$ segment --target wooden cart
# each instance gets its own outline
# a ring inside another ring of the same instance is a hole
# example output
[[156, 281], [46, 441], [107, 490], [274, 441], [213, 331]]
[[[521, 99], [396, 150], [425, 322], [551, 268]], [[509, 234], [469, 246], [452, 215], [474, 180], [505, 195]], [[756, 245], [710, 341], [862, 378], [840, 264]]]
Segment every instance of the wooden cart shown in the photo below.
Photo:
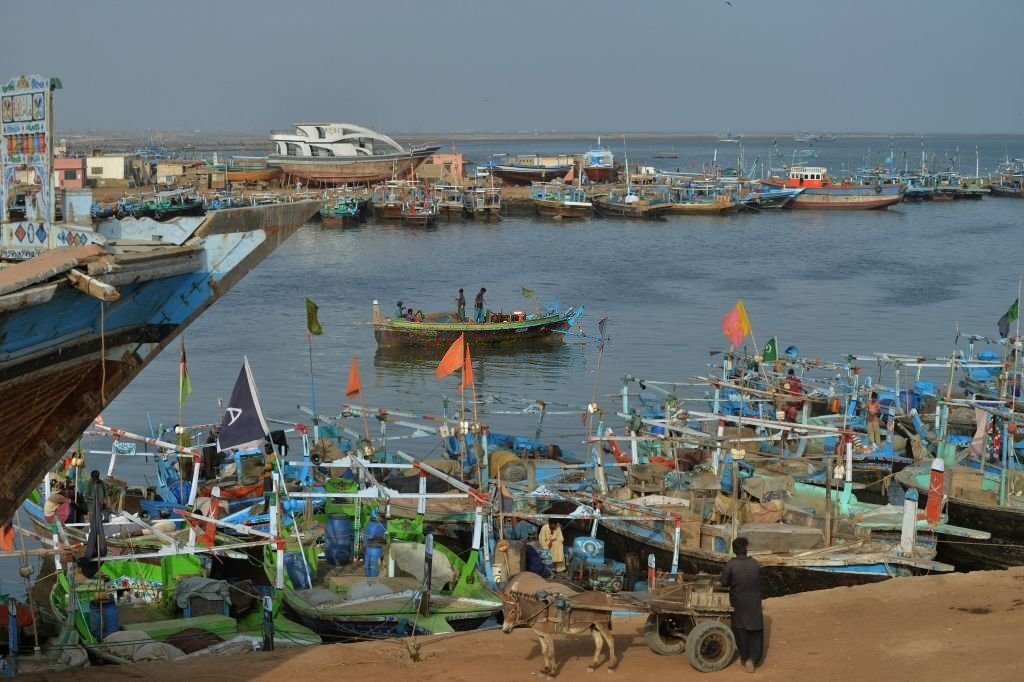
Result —
[[614, 597], [649, 613], [644, 630], [644, 639], [650, 650], [662, 655], [675, 655], [685, 651], [691, 665], [701, 672], [715, 672], [723, 669], [731, 663], [736, 653], [736, 644], [730, 624], [732, 609], [727, 588], [720, 586], [717, 575], [706, 574], [686, 575], [679, 573], [660, 573], [656, 577], [653, 591], [620, 593]]

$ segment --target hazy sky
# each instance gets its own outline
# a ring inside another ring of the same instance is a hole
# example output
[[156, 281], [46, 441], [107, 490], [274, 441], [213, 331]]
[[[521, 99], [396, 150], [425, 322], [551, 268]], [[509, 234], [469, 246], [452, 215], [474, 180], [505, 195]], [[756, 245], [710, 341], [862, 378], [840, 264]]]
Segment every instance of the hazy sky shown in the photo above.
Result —
[[64, 87], [55, 106], [60, 129], [189, 129], [259, 132], [285, 128], [300, 120], [350, 121], [393, 132], [519, 131], [819, 131], [1022, 133], [1024, 129], [1024, 96], [1020, 32], [1024, 23], [1022, 0], [729, 0], [586, 0], [428, 0], [347, 2], [343, 0], [20, 1], [4, 0], [0, 79], [28, 72], [61, 77]]

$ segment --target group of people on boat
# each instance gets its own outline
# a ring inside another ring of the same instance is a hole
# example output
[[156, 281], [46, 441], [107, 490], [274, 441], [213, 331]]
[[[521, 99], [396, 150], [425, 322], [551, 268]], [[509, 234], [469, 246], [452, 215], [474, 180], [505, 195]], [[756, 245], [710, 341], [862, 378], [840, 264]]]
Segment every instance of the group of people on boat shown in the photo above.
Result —
[[[484, 297], [486, 292], [486, 288], [481, 287], [474, 300], [474, 321], [478, 323], [486, 322], [485, 307]], [[458, 321], [463, 322], [467, 321], [466, 312], [466, 300], [463, 288], [459, 288], [456, 300]]]
[[411, 307], [405, 308], [402, 301], [397, 301], [396, 308], [395, 318], [413, 322], [424, 322], [425, 316], [422, 310], [418, 310], [414, 311]]

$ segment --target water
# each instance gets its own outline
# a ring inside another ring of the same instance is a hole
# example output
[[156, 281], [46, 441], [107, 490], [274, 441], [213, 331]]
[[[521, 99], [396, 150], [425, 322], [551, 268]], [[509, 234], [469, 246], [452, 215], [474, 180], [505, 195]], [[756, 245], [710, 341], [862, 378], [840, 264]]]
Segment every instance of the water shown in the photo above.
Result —
[[[188, 329], [185, 335], [193, 388], [183, 416], [187, 423], [215, 421], [247, 354], [268, 416], [308, 422], [296, 406], [311, 404], [310, 361], [306, 339], [304, 300], [309, 295], [319, 306], [324, 335], [313, 339], [312, 356], [318, 409], [329, 415], [339, 412], [352, 354], [358, 357], [366, 405], [439, 414], [444, 395], [457, 402], [457, 378], [434, 380], [436, 360], [378, 354], [369, 322], [373, 299], [390, 315], [397, 300], [422, 310], [452, 309], [459, 286], [471, 297], [484, 285], [490, 309], [533, 309], [536, 304], [586, 305], [582, 330], [596, 336], [598, 320], [607, 316], [609, 341], [599, 368], [597, 344], [570, 337], [556, 349], [512, 354], [475, 354], [478, 393], [546, 400], [551, 410], [573, 412], [546, 418], [544, 435], [578, 451], [583, 432], [578, 412], [595, 396], [610, 411], [623, 375], [684, 381], [708, 370], [709, 351], [724, 348], [719, 319], [740, 297], [745, 301], [758, 347], [775, 334], [782, 348], [795, 343], [803, 355], [834, 359], [880, 351], [944, 355], [953, 349], [955, 325], [966, 332], [994, 334], [996, 321], [1014, 299], [1021, 270], [1018, 243], [1024, 202], [989, 197], [981, 201], [903, 204], [886, 211], [769, 211], [720, 217], [675, 216], [659, 222], [600, 219], [564, 223], [512, 217], [495, 223], [451, 222], [426, 230], [379, 223], [335, 231], [307, 225]], [[171, 425], [177, 421], [177, 344], [153, 362], [104, 412], [105, 422], [148, 434], [149, 423]], [[925, 140], [939, 150], [973, 150], [977, 146], [989, 166], [1024, 149], [1024, 137]], [[585, 141], [460, 142], [458, 149], [479, 160], [490, 150], [529, 151], [577, 150]], [[889, 137], [821, 143], [817, 163], [833, 166], [889, 144]], [[638, 157], [674, 147], [680, 166], [716, 145], [709, 141], [644, 139], [635, 144]], [[516, 408], [485, 406], [481, 417], [496, 430], [533, 434], [536, 418], [495, 413]], [[921, 143], [916, 137], [893, 141], [896, 150]], [[746, 142], [748, 158], [758, 142], [767, 150], [771, 139]], [[521, 298], [522, 287], [534, 290], [536, 299]], [[606, 140], [621, 155], [621, 140]], [[779, 140], [780, 147], [805, 146]]]
[[[609, 341], [600, 363], [596, 343], [570, 337], [555, 349], [513, 354], [475, 354], [477, 393], [546, 400], [552, 413], [544, 420], [544, 437], [581, 452], [581, 408], [596, 394], [602, 407], [612, 413], [622, 376], [683, 381], [708, 371], [709, 352], [727, 346], [718, 322], [739, 297], [745, 301], [758, 347], [776, 334], [781, 348], [795, 343], [803, 355], [839, 360], [849, 353], [947, 354], [953, 349], [955, 324], [965, 332], [996, 334], [996, 322], [1014, 299], [1021, 272], [1020, 230], [1024, 227], [1024, 201], [989, 197], [981, 201], [905, 204], [880, 212], [776, 211], [720, 217], [674, 216], [658, 223], [605, 219], [561, 223], [516, 217], [490, 223], [455, 222], [424, 230], [376, 223], [337, 232], [307, 224], [185, 332], [193, 392], [184, 409], [185, 423], [219, 422], [220, 400], [229, 396], [244, 356], [248, 356], [268, 417], [308, 422], [296, 405], [310, 405], [310, 361], [306, 339], [304, 300], [309, 295], [319, 306], [324, 335], [313, 339], [312, 354], [318, 408], [327, 415], [339, 412], [352, 355], [358, 356], [366, 405], [439, 414], [445, 395], [457, 402], [457, 377], [434, 380], [436, 360], [378, 355], [369, 321], [374, 298], [388, 315], [398, 299], [420, 310], [452, 309], [459, 286], [470, 298], [484, 285], [490, 309], [533, 309], [535, 300], [587, 306], [582, 328], [596, 336], [598, 320], [607, 316]], [[151, 426], [178, 422], [178, 347], [173, 343], [103, 413], [106, 423], [148, 435]], [[647, 139], [630, 143], [631, 159], [672, 169], [710, 158], [713, 141]], [[1005, 157], [1024, 156], [1024, 137], [926, 139], [937, 155], [960, 146], [963, 169], [972, 171], [975, 144], [987, 169]], [[859, 167], [870, 145], [875, 162], [888, 153], [888, 137], [822, 143], [816, 164]], [[480, 161], [493, 151], [583, 151], [585, 141], [459, 142], [459, 150]], [[518, 407], [485, 405], [480, 416], [496, 430], [533, 435], [537, 418], [507, 414]], [[119, 465], [118, 474], [133, 481], [153, 477], [151, 466], [138, 460]], [[745, 142], [747, 161], [767, 152], [771, 139]], [[5, 589], [19, 591], [14, 561], [0, 570]], [[426, 453], [436, 446], [436, 438], [403, 444], [409, 452]], [[653, 153], [674, 147], [680, 159], [653, 160]], [[85, 467], [106, 469], [105, 457], [89, 455]], [[912, 137], [894, 142], [896, 150], [921, 144]], [[723, 166], [725, 150], [735, 156], [738, 145], [718, 145]], [[606, 140], [621, 159], [621, 140]], [[534, 290], [536, 299], [522, 299], [521, 287]], [[780, 139], [782, 149], [807, 146]], [[99, 440], [85, 438], [85, 447], [101, 447]]]

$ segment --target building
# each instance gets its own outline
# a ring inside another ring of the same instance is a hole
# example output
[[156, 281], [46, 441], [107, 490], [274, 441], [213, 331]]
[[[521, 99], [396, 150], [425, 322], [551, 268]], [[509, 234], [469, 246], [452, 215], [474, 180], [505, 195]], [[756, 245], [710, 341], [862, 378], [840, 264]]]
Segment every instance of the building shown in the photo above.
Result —
[[151, 176], [149, 165], [140, 155], [109, 155], [97, 154], [86, 158], [86, 180], [89, 185], [95, 187], [122, 187], [141, 186], [149, 184]]
[[85, 187], [86, 175], [86, 158], [54, 158], [54, 187], [58, 189], [81, 189]]
[[416, 172], [417, 177], [424, 180], [435, 181], [441, 180], [453, 182], [458, 182], [463, 178], [464, 162], [463, 155], [458, 153], [450, 153], [446, 154], [434, 154], [426, 159]]

